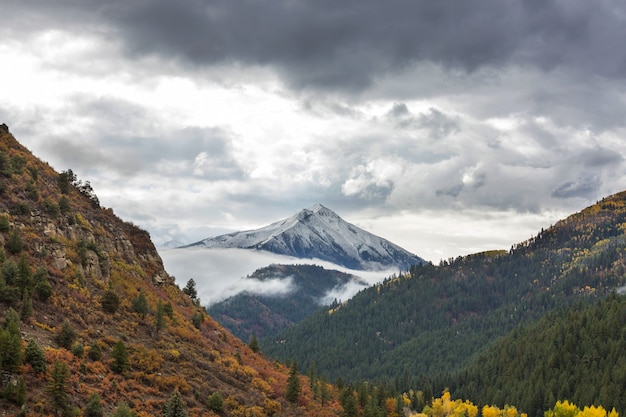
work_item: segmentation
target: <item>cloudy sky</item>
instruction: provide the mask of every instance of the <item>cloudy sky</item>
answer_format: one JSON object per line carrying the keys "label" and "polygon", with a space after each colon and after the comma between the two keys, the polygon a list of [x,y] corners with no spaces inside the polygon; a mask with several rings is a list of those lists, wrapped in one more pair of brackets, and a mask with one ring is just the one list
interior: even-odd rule
{"label": "cloudy sky", "polygon": [[73,169],[80,179],[90,181],[103,205],[148,230],[157,244],[173,239],[191,242],[226,231],[257,228],[320,202],[346,219],[433,261],[486,249],[511,247],[561,218],[626,187],[626,4],[621,0],[479,0],[475,1],[329,0],[3,0],[0,30],[0,122],[8,124],[15,137],[58,170]]}

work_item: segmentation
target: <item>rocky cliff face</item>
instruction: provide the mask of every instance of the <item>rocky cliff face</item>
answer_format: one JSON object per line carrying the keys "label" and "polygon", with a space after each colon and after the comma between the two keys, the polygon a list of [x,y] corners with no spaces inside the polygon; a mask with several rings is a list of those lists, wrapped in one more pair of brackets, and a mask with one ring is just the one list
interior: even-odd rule
{"label": "rocky cliff face", "polygon": [[[80,224],[70,224],[67,217],[55,218],[39,210],[33,210],[28,217],[12,223],[10,227],[22,230],[27,230],[44,238],[34,249],[39,256],[51,258],[50,263],[52,267],[61,271],[74,267],[84,276],[108,282],[111,272],[111,259],[123,259],[127,262],[140,268],[155,271],[151,278],[154,283],[161,284],[168,282],[173,283],[172,279],[164,270],[162,261],[150,239],[147,232],[135,229],[132,233],[142,235],[147,244],[139,253],[126,232],[133,225],[126,225],[116,219],[106,219],[105,223],[97,219],[92,219],[88,222],[83,220]],[[80,257],[82,262],[76,262],[68,248],[72,242],[88,242]]]}

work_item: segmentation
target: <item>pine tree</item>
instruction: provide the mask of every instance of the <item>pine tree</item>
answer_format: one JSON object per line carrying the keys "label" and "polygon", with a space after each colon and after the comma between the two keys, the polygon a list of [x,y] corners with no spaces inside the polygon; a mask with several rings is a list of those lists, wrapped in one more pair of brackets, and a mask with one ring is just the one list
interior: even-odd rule
{"label": "pine tree", "polygon": [[343,417],[357,417],[358,413],[357,407],[357,403],[352,389],[348,387],[344,391],[341,397],[341,403],[344,410]]}
{"label": "pine tree", "polygon": [[123,402],[119,404],[115,411],[112,415],[112,417],[136,417],[136,413],[133,412],[130,408],[127,403]]}
{"label": "pine tree", "polygon": [[187,417],[187,413],[186,413],[182,398],[178,390],[175,390],[168,401],[164,404],[163,411],[163,417]]}
{"label": "pine tree", "polygon": [[22,255],[18,261],[18,265],[17,286],[22,290],[22,294],[25,294],[31,291],[33,286],[32,270],[29,262],[26,256]]}
{"label": "pine tree", "polygon": [[100,346],[97,341],[94,341],[89,348],[87,356],[88,356],[88,358],[94,361],[97,361],[101,359],[102,353]]}
{"label": "pine tree", "polygon": [[207,405],[210,410],[216,413],[220,413],[223,412],[223,399],[220,393],[218,392],[214,392],[208,399]]}
{"label": "pine tree", "polygon": [[22,348],[22,342],[19,319],[18,313],[11,307],[6,313],[3,326],[4,330],[0,332],[0,351],[2,354],[2,369],[11,373],[15,373],[23,363],[24,354]]}
{"label": "pine tree", "polygon": [[93,393],[89,398],[86,405],[84,416],[87,417],[104,417],[104,411],[101,398],[98,393]]}
{"label": "pine tree", "polygon": [[297,370],[297,363],[294,361],[290,370],[288,379],[287,384],[286,392],[285,396],[288,401],[292,403],[297,403],[300,395],[301,388]]}
{"label": "pine tree", "polygon": [[320,395],[321,405],[324,406],[325,404],[331,397],[328,387],[327,381],[324,375],[319,381],[320,385]]}
{"label": "pine tree", "polygon": [[16,254],[20,253],[23,249],[23,242],[19,233],[16,229],[10,236],[5,246],[7,251],[12,254]]}
{"label": "pine tree", "polygon": [[194,304],[198,304],[199,302],[198,298],[197,297],[197,293],[195,280],[192,278],[190,279],[189,279],[186,285],[183,289],[183,293],[187,294]]}
{"label": "pine tree", "polygon": [[65,320],[59,332],[55,335],[55,340],[60,346],[70,350],[73,344],[77,337],[77,333],[67,320]]}
{"label": "pine tree", "polygon": [[42,374],[46,372],[47,365],[44,351],[34,339],[30,339],[26,347],[25,352],[25,361],[30,364],[35,372]]}
{"label": "pine tree", "polygon": [[161,300],[158,301],[156,312],[155,315],[155,327],[157,335],[158,335],[159,331],[165,328],[166,327],[165,316],[165,311],[164,306]]}
{"label": "pine tree", "polygon": [[144,319],[147,315],[149,311],[147,300],[142,290],[139,295],[132,300],[132,307],[133,311],[137,313]]}
{"label": "pine tree", "polygon": [[253,335],[249,343],[249,346],[252,351],[256,353],[258,353],[260,349],[258,340],[256,336],[257,335]]}
{"label": "pine tree", "polygon": [[69,409],[67,389],[66,385],[70,375],[68,367],[64,362],[57,360],[54,364],[51,374],[51,378],[48,387],[48,391],[52,397],[54,405],[59,409],[64,411]]}
{"label": "pine tree", "polygon": [[201,311],[197,311],[192,315],[191,320],[193,325],[199,330],[201,326],[204,321],[204,315]]}
{"label": "pine tree", "polygon": [[52,288],[48,280],[47,273],[45,267],[41,273],[41,268],[35,273],[34,278],[35,283],[34,290],[34,294],[39,300],[44,302],[48,300],[52,293]]}
{"label": "pine tree", "polygon": [[104,312],[111,314],[115,313],[119,307],[120,301],[119,297],[111,287],[103,295],[101,301],[101,305]]}
{"label": "pine tree", "polygon": [[120,339],[114,346],[111,352],[111,355],[114,360],[110,368],[115,372],[121,374],[130,368],[130,365],[127,350],[123,342]]}
{"label": "pine tree", "polygon": [[23,321],[27,319],[32,315],[33,311],[33,307],[32,300],[29,293],[28,292],[24,292],[20,309],[20,317]]}

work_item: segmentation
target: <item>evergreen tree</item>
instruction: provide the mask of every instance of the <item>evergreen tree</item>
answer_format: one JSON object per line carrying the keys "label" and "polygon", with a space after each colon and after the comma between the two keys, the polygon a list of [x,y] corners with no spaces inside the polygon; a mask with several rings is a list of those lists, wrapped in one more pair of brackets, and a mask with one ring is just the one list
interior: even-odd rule
{"label": "evergreen tree", "polygon": [[258,340],[256,336],[257,335],[253,335],[249,343],[249,346],[252,351],[256,353],[258,353],[260,349]]}
{"label": "evergreen tree", "polygon": [[14,230],[11,234],[8,240],[5,245],[6,250],[11,254],[16,254],[20,253],[23,249],[23,243],[22,238],[18,231]]}
{"label": "evergreen tree", "polygon": [[204,321],[204,315],[202,312],[198,311],[195,311],[191,318],[192,323],[194,326],[195,327],[199,329],[201,325]]}
{"label": "evergreen tree", "polygon": [[3,325],[3,331],[0,332],[0,348],[2,369],[11,373],[16,373],[23,362],[24,354],[22,348],[22,341],[19,320],[19,316],[13,308],[9,308],[5,316],[5,319]]}
{"label": "evergreen tree", "polygon": [[322,406],[324,406],[326,402],[326,401],[330,400],[331,396],[331,395],[328,388],[328,384],[325,376],[322,376],[319,381],[320,385],[320,398]]}
{"label": "evergreen tree", "polygon": [[195,280],[192,278],[190,279],[189,279],[186,285],[183,289],[183,293],[187,294],[191,300],[195,303],[197,299],[197,293]]}
{"label": "evergreen tree", "polygon": [[0,216],[0,232],[5,233],[9,231],[10,229],[10,224],[9,219],[5,216]]}
{"label": "evergreen tree", "polygon": [[166,327],[165,316],[165,309],[163,304],[161,300],[158,301],[156,312],[155,315],[155,327],[157,335],[160,331]]}
{"label": "evergreen tree", "polygon": [[65,320],[59,332],[55,335],[55,340],[59,346],[66,348],[68,350],[70,350],[77,337],[77,333],[67,320]]}
{"label": "evergreen tree", "polygon": [[17,383],[15,393],[11,400],[19,406],[23,406],[26,400],[27,389],[25,380],[23,376],[18,376]]}
{"label": "evergreen tree", "polygon": [[87,354],[88,358],[94,361],[97,361],[101,359],[102,353],[100,346],[97,341],[94,341],[90,346]]}
{"label": "evergreen tree", "polygon": [[28,260],[26,256],[22,255],[18,262],[17,286],[19,287],[23,294],[31,291],[33,287],[32,271]]}
{"label": "evergreen tree", "polygon": [[168,302],[163,305],[164,312],[170,320],[174,320],[174,314],[172,304],[169,302]]}
{"label": "evergreen tree", "polygon": [[89,398],[86,405],[84,415],[86,417],[104,417],[104,410],[101,398],[98,393],[93,393]]}
{"label": "evergreen tree", "polygon": [[48,280],[48,270],[44,267],[39,267],[33,275],[32,280],[34,286],[33,291],[33,295],[40,300],[45,302],[50,297],[52,290],[51,286]]}
{"label": "evergreen tree", "polygon": [[57,409],[64,411],[68,410],[69,408],[67,389],[67,381],[70,375],[68,366],[64,362],[57,360],[54,364],[51,373],[50,381],[48,387],[48,391],[52,398],[54,404]]}
{"label": "evergreen tree", "polygon": [[24,404],[26,397],[26,385],[25,380],[23,376],[19,376],[16,380],[10,380],[6,385],[4,390],[3,395],[6,399],[20,406]]}
{"label": "evergreen tree", "polygon": [[110,314],[114,314],[118,310],[120,302],[119,296],[116,293],[112,288],[109,288],[103,295],[101,302],[102,307],[103,311]]}
{"label": "evergreen tree", "polygon": [[163,410],[163,417],[187,417],[187,415],[183,401],[180,394],[176,389],[168,400],[164,405]]}
{"label": "evergreen tree", "polygon": [[62,196],[59,200],[59,209],[61,213],[69,213],[71,210],[68,197]]}
{"label": "evergreen tree", "polygon": [[130,408],[127,403],[123,402],[119,404],[115,411],[112,415],[112,417],[136,417],[136,413],[133,412]]}
{"label": "evergreen tree", "polygon": [[43,350],[39,345],[34,339],[29,339],[28,343],[25,350],[25,362],[30,364],[35,372],[42,374],[46,372],[47,367],[45,354]]}
{"label": "evergreen tree", "polygon": [[352,389],[348,387],[344,391],[341,397],[340,401],[344,410],[343,415],[345,417],[357,417],[358,415],[357,403]]}
{"label": "evergreen tree", "polygon": [[294,361],[291,367],[288,378],[286,392],[285,396],[288,401],[292,403],[297,403],[300,395],[301,388],[297,370],[297,363]]}
{"label": "evergreen tree", "polygon": [[147,301],[145,295],[142,290],[137,297],[133,298],[132,303],[132,307],[133,311],[138,313],[144,320],[148,313],[149,313],[149,309]]}
{"label": "evergreen tree", "polygon": [[27,319],[32,315],[33,311],[33,307],[32,300],[28,292],[24,292],[20,309],[20,317],[23,321]]}
{"label": "evergreen tree", "polygon": [[17,281],[18,273],[18,265],[12,260],[10,259],[3,263],[2,268],[2,275],[5,281],[6,285],[16,285]]}
{"label": "evergreen tree", "polygon": [[82,343],[78,342],[73,345],[71,350],[72,354],[78,358],[82,358],[84,355],[84,346]]}
{"label": "evergreen tree", "polygon": [[220,393],[218,392],[214,392],[208,399],[207,405],[210,410],[218,414],[223,412],[223,399]]}
{"label": "evergreen tree", "polygon": [[120,339],[114,346],[111,351],[111,355],[114,360],[110,368],[115,372],[121,374],[130,368],[130,364],[127,350],[123,342]]}
{"label": "evergreen tree", "polygon": [[77,180],[76,176],[71,169],[59,173],[57,179],[57,183],[59,187],[62,194],[69,194],[70,186],[74,184]]}

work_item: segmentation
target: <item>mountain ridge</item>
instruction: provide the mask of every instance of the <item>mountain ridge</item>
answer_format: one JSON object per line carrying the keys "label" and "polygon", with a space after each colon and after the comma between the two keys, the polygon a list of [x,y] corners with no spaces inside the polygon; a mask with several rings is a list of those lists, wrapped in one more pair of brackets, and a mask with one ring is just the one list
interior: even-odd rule
{"label": "mountain ridge", "polygon": [[264,282],[271,280],[278,280],[287,284],[289,291],[285,293],[275,294],[269,294],[258,291],[243,291],[224,300],[209,306],[206,311],[218,322],[243,340],[249,340],[253,336],[262,338],[277,334],[281,330],[295,324],[324,306],[333,302],[332,291],[339,292],[347,285],[351,284],[363,288],[368,286],[367,282],[355,276],[338,271],[326,269],[320,266],[312,265],[280,265],[274,264],[267,267],[261,268],[243,279]]}
{"label": "mountain ridge", "polygon": [[278,335],[261,341],[263,350],[279,359],[291,358],[306,366],[315,365],[318,372],[328,374],[330,378],[341,377],[348,381],[362,380],[375,381],[400,375],[432,375],[441,379],[446,374],[460,371],[474,355],[524,321],[537,319],[553,309],[568,308],[574,301],[588,302],[604,297],[626,284],[626,192],[620,192],[564,219],[530,239],[513,246],[510,250],[492,251],[460,257],[437,265],[427,264],[414,267],[407,272],[364,290],[334,310],[318,312]]}
{"label": "mountain ridge", "polygon": [[318,203],[309,208],[305,208],[292,216],[258,229],[235,232],[205,239],[182,247],[231,248],[262,250],[304,259],[318,259],[331,262],[354,270],[381,270],[395,268],[406,270],[412,265],[426,263],[423,259],[409,252],[397,245],[345,221],[333,211]]}
{"label": "mountain ridge", "polygon": [[87,415],[87,408],[98,407],[101,415],[117,415],[116,410],[126,407],[127,414],[142,417],[162,415],[165,404],[175,400],[192,416],[295,415],[335,416],[338,405],[334,388],[324,385],[330,394],[324,406],[314,399],[308,379],[303,376],[298,397],[291,401],[286,398],[289,369],[258,354],[207,315],[197,298],[183,292],[165,269],[148,232],[117,217],[110,208],[101,207],[91,187],[76,178],[71,169],[60,173],[36,157],[10,134],[6,125],[0,125],[0,325],[0,409],[7,415]]}

